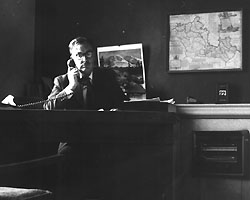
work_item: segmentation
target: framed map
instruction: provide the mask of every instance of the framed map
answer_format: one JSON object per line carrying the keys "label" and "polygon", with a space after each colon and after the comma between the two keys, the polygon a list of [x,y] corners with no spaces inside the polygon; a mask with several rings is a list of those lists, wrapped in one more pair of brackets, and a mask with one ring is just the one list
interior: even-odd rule
{"label": "framed map", "polygon": [[190,14],[169,15],[170,30],[169,51],[169,72],[184,72],[207,71],[242,70],[242,10],[237,11],[232,11],[214,12]]}
{"label": "framed map", "polygon": [[97,47],[98,65],[101,67],[112,68],[116,74],[117,81],[125,94],[132,100],[145,99],[146,97],[146,91],[145,72],[143,56],[143,52],[142,43],[136,44],[131,44],[116,46]]}

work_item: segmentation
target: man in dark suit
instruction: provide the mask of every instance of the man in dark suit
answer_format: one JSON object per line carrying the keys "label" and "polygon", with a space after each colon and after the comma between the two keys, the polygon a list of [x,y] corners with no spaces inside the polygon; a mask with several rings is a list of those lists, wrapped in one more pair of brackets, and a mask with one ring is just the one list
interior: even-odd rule
{"label": "man in dark suit", "polygon": [[97,67],[96,61],[96,57],[95,52],[92,46],[86,38],[82,37],[77,38],[72,40],[69,45],[69,49],[71,56],[67,63],[68,65],[68,71],[66,74],[58,76],[54,79],[54,86],[51,93],[48,98],[48,101],[44,104],[44,108],[48,110],[55,109],[79,109],[96,110],[101,109],[108,110],[113,109],[119,107],[121,103],[125,100],[125,96],[121,89],[116,80],[115,73],[111,69]]}
{"label": "man in dark suit", "polygon": [[[113,70],[97,67],[96,57],[94,48],[86,38],[82,37],[79,37],[70,41],[69,46],[70,58],[67,63],[68,69],[67,73],[56,77],[54,80],[54,85],[50,95],[48,97],[48,101],[45,102],[43,106],[45,110],[58,109],[72,109],[95,110],[110,110],[118,108],[126,98],[116,80],[115,73]],[[58,151],[59,154],[63,154],[67,157],[65,165],[66,189],[70,184],[72,188],[75,187],[76,183],[79,185],[74,178],[80,176],[77,172],[81,171],[85,164],[83,160],[86,154],[90,155],[92,151],[95,151],[93,145],[84,144],[80,142],[62,141],[59,146]],[[87,159],[89,165],[92,159]],[[73,180],[74,185],[71,185]],[[71,178],[71,181],[68,179]]]}

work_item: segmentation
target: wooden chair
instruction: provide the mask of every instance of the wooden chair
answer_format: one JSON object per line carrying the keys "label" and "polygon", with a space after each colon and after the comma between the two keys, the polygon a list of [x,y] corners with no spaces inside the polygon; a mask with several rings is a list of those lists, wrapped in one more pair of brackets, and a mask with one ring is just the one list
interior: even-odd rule
{"label": "wooden chair", "polygon": [[[14,163],[4,164],[0,165],[0,181],[4,179],[8,179],[9,176],[14,176],[17,174],[24,173],[24,171],[28,172],[33,169],[39,169],[39,168],[43,169],[49,166],[53,166],[54,164],[57,174],[58,172],[57,177],[56,184],[58,184],[60,180],[60,167],[63,160],[63,156],[61,155],[55,154],[57,155],[53,155],[36,159]],[[3,200],[38,200],[52,200],[56,199],[56,191],[54,192],[49,191],[49,190],[37,188],[26,188],[22,186],[24,185],[17,186],[15,182],[12,186],[9,182],[8,185],[4,185],[0,184],[0,199]],[[16,175],[16,179],[20,178]],[[57,190],[58,188],[57,187],[58,185],[55,185]],[[19,180],[16,181],[19,182]]]}

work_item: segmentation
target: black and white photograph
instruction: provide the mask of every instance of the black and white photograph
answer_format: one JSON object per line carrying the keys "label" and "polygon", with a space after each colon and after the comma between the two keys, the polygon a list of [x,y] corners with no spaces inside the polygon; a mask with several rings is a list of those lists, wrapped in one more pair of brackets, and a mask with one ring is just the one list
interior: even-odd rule
{"label": "black and white photograph", "polygon": [[130,44],[126,45],[116,46],[102,47],[98,47],[97,52],[99,65],[100,67],[111,68],[116,72],[118,82],[125,93],[129,96],[130,100],[143,99],[147,98],[146,97],[145,70],[143,56],[143,48],[142,44]]}
{"label": "black and white photograph", "polygon": [[0,200],[250,200],[250,195],[250,21],[250,0],[63,0],[0,0],[0,192]]}

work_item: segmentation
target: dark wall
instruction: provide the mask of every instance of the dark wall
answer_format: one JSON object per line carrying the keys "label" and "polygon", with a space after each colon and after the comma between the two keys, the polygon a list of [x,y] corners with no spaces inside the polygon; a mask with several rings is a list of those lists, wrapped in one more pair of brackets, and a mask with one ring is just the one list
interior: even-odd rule
{"label": "dark wall", "polygon": [[[198,0],[156,0],[152,1],[146,0],[110,0],[100,1],[96,0],[88,1],[79,0],[61,1],[37,0],[36,15],[36,70],[39,75],[47,76],[52,78],[57,75],[66,71],[66,61],[69,56],[67,45],[72,38],[79,35],[83,35],[93,40],[97,46],[106,46],[136,43],[142,43],[144,47],[144,60],[146,69],[147,87],[147,91],[148,97],[154,97],[158,96],[164,99],[175,98],[177,103],[186,103],[186,96],[192,96],[204,103],[215,103],[216,99],[216,84],[219,82],[228,82],[230,89],[230,103],[246,103],[250,102],[250,93],[249,89],[250,83],[250,73],[248,69],[249,61],[249,48],[248,31],[249,16],[248,12],[250,7],[245,0],[212,0],[208,1]],[[243,8],[243,29],[244,33],[243,42],[243,71],[232,72],[208,72],[186,73],[168,73],[168,41],[169,37],[168,26],[168,15],[171,13],[182,13],[189,12],[229,10]]]}
{"label": "dark wall", "polygon": [[24,95],[26,85],[33,80],[33,61],[34,50],[35,8],[35,1],[31,0],[27,0],[23,1],[19,0],[0,0],[0,34],[1,38],[0,45],[0,98],[1,100],[9,94],[21,96]]}

